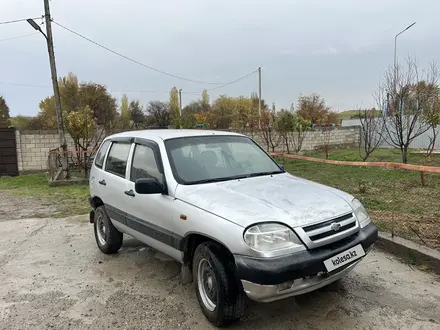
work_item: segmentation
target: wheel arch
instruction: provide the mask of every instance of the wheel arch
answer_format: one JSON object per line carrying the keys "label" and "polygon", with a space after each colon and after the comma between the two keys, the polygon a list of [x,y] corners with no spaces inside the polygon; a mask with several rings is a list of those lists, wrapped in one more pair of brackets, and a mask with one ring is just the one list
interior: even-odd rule
{"label": "wheel arch", "polygon": [[101,198],[97,196],[92,196],[94,197],[90,197],[89,200],[91,207],[95,210],[97,207],[105,205]]}
{"label": "wheel arch", "polygon": [[104,203],[101,198],[97,196],[92,196],[94,197],[89,197],[89,204],[91,205],[92,209],[89,213],[89,222],[93,224],[94,223],[95,211],[97,208],[104,205]]}
{"label": "wheel arch", "polygon": [[214,247],[216,247],[216,251],[222,255],[229,258],[234,261],[234,257],[230,250],[226,247],[227,246],[215,238],[205,234],[198,232],[189,232],[184,237],[181,242],[180,248],[183,253],[183,262],[186,263],[192,264],[192,260],[197,246],[205,242],[212,242]]}

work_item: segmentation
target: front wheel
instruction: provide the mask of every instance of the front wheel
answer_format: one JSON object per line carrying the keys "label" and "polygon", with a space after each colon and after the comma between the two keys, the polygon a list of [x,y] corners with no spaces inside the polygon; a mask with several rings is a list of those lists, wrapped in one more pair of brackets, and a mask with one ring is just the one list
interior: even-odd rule
{"label": "front wheel", "polygon": [[244,308],[244,301],[245,295],[241,286],[235,275],[233,263],[227,255],[219,246],[211,242],[206,242],[199,245],[195,251],[193,261],[193,276],[197,297],[201,308],[205,316],[210,322],[219,327],[225,325],[229,324],[237,320],[242,316]]}
{"label": "front wheel", "polygon": [[108,254],[112,254],[117,252],[121,248],[123,240],[123,233],[119,232],[113,225],[106,211],[104,206],[100,206],[95,210],[94,225],[94,231],[96,242],[99,248],[103,253]]}

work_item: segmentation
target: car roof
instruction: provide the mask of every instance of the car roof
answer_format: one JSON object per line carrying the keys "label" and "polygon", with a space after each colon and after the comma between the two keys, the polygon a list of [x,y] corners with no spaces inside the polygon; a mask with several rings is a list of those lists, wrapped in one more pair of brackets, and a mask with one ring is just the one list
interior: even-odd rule
{"label": "car roof", "polygon": [[107,137],[108,138],[127,137],[151,139],[160,139],[164,140],[183,137],[201,136],[224,135],[244,136],[245,135],[233,132],[213,130],[187,129],[150,129],[146,130],[136,130],[123,132],[114,134]]}

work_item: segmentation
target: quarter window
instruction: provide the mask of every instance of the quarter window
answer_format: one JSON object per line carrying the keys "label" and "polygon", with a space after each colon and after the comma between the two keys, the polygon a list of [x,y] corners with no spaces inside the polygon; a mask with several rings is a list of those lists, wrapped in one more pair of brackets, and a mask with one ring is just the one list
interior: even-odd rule
{"label": "quarter window", "polygon": [[110,144],[110,140],[107,140],[103,142],[95,158],[95,166],[99,168],[102,168],[104,160],[105,155]]}
{"label": "quarter window", "polygon": [[125,177],[127,163],[129,152],[130,152],[131,144],[125,143],[118,143],[114,142],[111,147],[107,158],[106,163],[105,170],[118,176]]}
{"label": "quarter window", "polygon": [[130,176],[130,180],[134,182],[138,179],[143,178],[153,178],[157,179],[161,183],[163,183],[163,174],[159,170],[154,152],[152,148],[147,146],[141,145],[136,145],[133,157],[131,172]]}

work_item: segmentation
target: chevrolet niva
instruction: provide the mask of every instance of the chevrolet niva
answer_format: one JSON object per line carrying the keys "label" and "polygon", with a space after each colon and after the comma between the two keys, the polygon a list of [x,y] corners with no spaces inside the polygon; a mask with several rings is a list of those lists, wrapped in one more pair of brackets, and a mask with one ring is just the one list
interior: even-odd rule
{"label": "chevrolet niva", "polygon": [[246,297],[259,302],[268,302],[316,290],[342,278],[355,267],[370,250],[377,238],[378,231],[361,202],[345,192],[294,176],[288,173],[255,142],[249,137],[237,133],[203,130],[177,130],[163,129],[125,132],[108,136],[102,143],[95,157],[90,174],[90,222],[94,224],[95,239],[99,248],[105,254],[116,253],[121,247],[125,233],[182,263],[181,278],[184,284],[193,281],[200,306],[206,318],[216,326],[225,325],[241,318]]}

